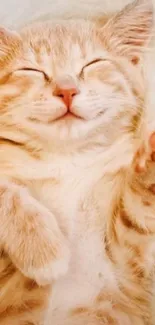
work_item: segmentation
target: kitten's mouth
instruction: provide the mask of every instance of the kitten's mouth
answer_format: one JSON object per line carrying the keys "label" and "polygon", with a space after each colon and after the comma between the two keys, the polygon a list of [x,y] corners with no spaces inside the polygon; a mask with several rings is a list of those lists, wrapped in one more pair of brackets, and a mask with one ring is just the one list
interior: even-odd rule
{"label": "kitten's mouth", "polygon": [[56,119],[55,121],[66,120],[73,120],[74,119],[83,120],[82,117],[79,116],[74,113],[73,113],[69,111],[66,112],[66,113]]}

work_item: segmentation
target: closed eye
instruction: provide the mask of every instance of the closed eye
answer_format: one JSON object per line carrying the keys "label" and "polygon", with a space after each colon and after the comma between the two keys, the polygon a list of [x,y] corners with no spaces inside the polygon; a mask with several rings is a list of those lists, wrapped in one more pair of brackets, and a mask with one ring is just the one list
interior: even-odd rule
{"label": "closed eye", "polygon": [[103,59],[100,58],[96,58],[98,59],[95,59],[87,63],[82,69],[80,74],[82,77],[84,70],[84,69],[94,64],[96,64],[102,62],[107,62],[107,60],[102,58]]}
{"label": "closed eye", "polygon": [[50,80],[50,78],[44,71],[37,69],[26,67],[24,67],[18,70],[19,71],[26,71],[37,72],[43,74],[43,75],[45,79],[45,80],[49,82]]}
{"label": "closed eye", "polygon": [[103,59],[97,58],[99,59],[95,59],[85,65],[83,68],[85,68],[89,66],[99,62],[103,62],[107,60]]}

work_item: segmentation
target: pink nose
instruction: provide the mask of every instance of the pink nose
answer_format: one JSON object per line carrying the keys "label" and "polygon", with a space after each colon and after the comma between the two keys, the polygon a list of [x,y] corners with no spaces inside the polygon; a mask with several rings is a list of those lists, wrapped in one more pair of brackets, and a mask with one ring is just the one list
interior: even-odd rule
{"label": "pink nose", "polygon": [[56,89],[55,90],[54,95],[62,99],[68,109],[70,109],[71,103],[72,105],[73,97],[78,94],[78,89],[72,77],[65,76],[67,77],[61,78],[58,80],[57,81]]}
{"label": "pink nose", "polygon": [[57,91],[57,96],[61,98],[67,107],[69,109],[72,103],[73,98],[78,92],[76,88],[71,88],[67,89],[63,88],[58,88]]}

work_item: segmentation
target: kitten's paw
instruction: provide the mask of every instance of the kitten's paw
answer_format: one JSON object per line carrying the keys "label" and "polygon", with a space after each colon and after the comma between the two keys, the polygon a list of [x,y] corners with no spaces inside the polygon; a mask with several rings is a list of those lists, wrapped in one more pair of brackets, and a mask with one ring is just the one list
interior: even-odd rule
{"label": "kitten's paw", "polygon": [[139,173],[147,171],[146,170],[147,166],[147,162],[151,161],[155,161],[155,132],[154,132],[150,135],[147,146],[141,146],[141,147],[138,151],[136,155],[134,163],[135,169],[135,171]]}
{"label": "kitten's paw", "polygon": [[55,257],[48,263],[42,266],[37,268],[33,267],[31,267],[28,269],[27,276],[35,280],[38,285],[42,286],[50,284],[55,280],[60,277],[66,274],[68,270],[69,266],[70,256],[70,252],[68,248],[69,247],[63,247],[63,254],[59,255],[59,257]]}

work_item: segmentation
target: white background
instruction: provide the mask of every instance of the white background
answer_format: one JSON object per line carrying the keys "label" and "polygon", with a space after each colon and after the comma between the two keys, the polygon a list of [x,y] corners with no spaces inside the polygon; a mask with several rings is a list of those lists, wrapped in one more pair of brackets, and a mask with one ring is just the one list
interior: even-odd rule
{"label": "white background", "polygon": [[121,7],[131,1],[129,0],[0,0],[0,25],[14,27],[22,25],[30,21],[34,20],[47,19],[61,17],[87,17],[96,15],[101,14],[108,11],[112,11]]}

